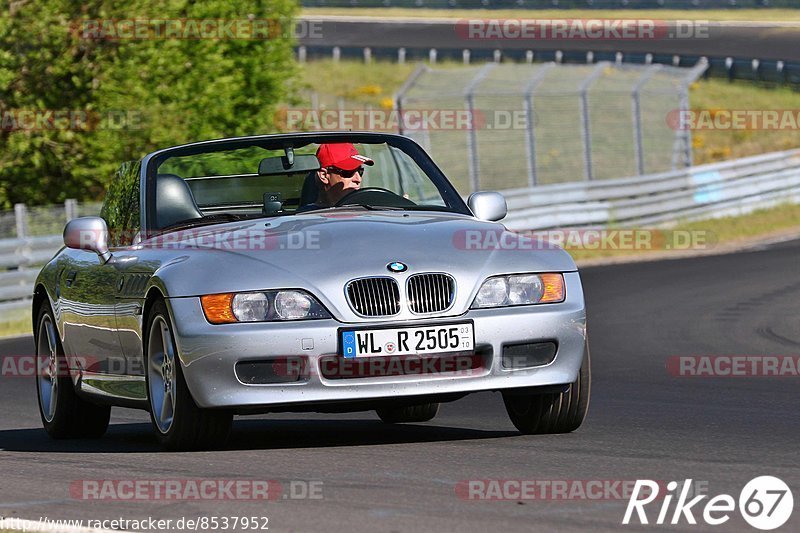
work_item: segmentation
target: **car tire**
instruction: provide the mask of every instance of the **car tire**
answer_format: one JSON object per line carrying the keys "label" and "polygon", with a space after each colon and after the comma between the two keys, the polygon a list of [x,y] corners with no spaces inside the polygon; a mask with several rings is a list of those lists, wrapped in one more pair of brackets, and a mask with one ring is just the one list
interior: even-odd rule
{"label": "car tire", "polygon": [[109,425],[111,406],[97,405],[80,398],[76,393],[53,315],[48,303],[44,302],[39,309],[35,339],[36,355],[36,382],[39,412],[45,430],[53,439],[80,438],[98,438],[105,434]]}
{"label": "car tire", "polygon": [[224,445],[230,432],[233,416],[231,411],[199,408],[194,401],[186,383],[175,343],[168,311],[162,299],[153,304],[148,317],[145,342],[145,359],[147,363],[146,378],[149,409],[152,422],[162,446],[171,451],[180,451],[218,448]]}
{"label": "car tire", "polygon": [[380,419],[385,423],[393,424],[398,423],[426,422],[431,420],[437,415],[440,403],[425,403],[416,405],[401,407],[390,407],[377,409],[376,411]]}
{"label": "car tire", "polygon": [[512,391],[502,393],[507,412],[514,426],[523,434],[546,434],[567,433],[577,430],[581,425],[586,415],[589,403],[591,386],[591,366],[589,350],[587,345],[577,380],[569,385],[569,390],[558,393],[534,393],[522,395],[516,394]]}

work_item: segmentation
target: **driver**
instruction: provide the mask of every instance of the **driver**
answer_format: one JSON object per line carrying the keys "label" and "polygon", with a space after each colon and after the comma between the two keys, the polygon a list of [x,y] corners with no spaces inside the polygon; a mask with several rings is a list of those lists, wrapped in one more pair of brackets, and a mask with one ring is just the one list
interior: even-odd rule
{"label": "driver", "polygon": [[360,188],[365,165],[374,166],[373,160],[360,154],[352,143],[331,143],[320,145],[316,153],[321,166],[317,173],[318,186],[319,192],[316,202],[309,206],[304,206],[304,210],[310,208],[321,208],[333,206],[347,194]]}

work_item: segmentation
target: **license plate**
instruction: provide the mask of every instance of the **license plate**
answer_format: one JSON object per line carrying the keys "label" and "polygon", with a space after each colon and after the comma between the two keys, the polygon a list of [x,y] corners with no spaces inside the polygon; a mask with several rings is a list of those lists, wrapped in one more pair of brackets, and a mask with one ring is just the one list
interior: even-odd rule
{"label": "license plate", "polygon": [[474,346],[474,332],[472,323],[451,324],[408,328],[361,330],[346,330],[341,333],[342,349],[344,358],[405,355],[437,354],[442,353],[472,351]]}

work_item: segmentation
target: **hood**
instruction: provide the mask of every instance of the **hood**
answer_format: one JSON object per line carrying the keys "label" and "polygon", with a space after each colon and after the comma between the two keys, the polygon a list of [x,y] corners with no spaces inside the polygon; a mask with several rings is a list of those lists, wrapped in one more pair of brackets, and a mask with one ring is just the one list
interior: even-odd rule
{"label": "hood", "polygon": [[[502,224],[480,221],[465,215],[435,212],[336,210],[327,212],[214,225],[171,233],[142,243],[145,249],[156,247],[160,254],[172,251],[172,258],[156,272],[168,288],[170,296],[192,296],[204,294],[276,288],[303,288],[313,293],[327,307],[339,310],[341,318],[349,312],[344,296],[344,284],[355,278],[369,276],[394,276],[400,281],[410,275],[426,272],[445,272],[455,277],[458,289],[457,301],[452,311],[456,314],[465,312],[484,279],[492,275],[527,272],[564,272],[577,270],[571,257],[560,248],[506,230]],[[393,262],[402,262],[407,268],[406,272],[394,273],[387,266]]]}

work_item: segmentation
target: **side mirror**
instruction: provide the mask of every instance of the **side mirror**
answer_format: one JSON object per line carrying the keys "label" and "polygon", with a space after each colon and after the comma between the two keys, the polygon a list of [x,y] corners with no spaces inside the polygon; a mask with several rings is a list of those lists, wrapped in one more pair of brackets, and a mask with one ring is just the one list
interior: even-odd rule
{"label": "side mirror", "polygon": [[468,204],[474,215],[479,219],[489,221],[498,221],[504,218],[507,214],[507,205],[505,199],[502,194],[495,192],[484,191],[471,194],[468,199]]}
{"label": "side mirror", "polygon": [[108,226],[103,218],[93,217],[82,217],[74,219],[68,222],[64,230],[64,243],[68,248],[92,251],[98,254],[98,255],[104,263],[112,257],[108,247]]}

